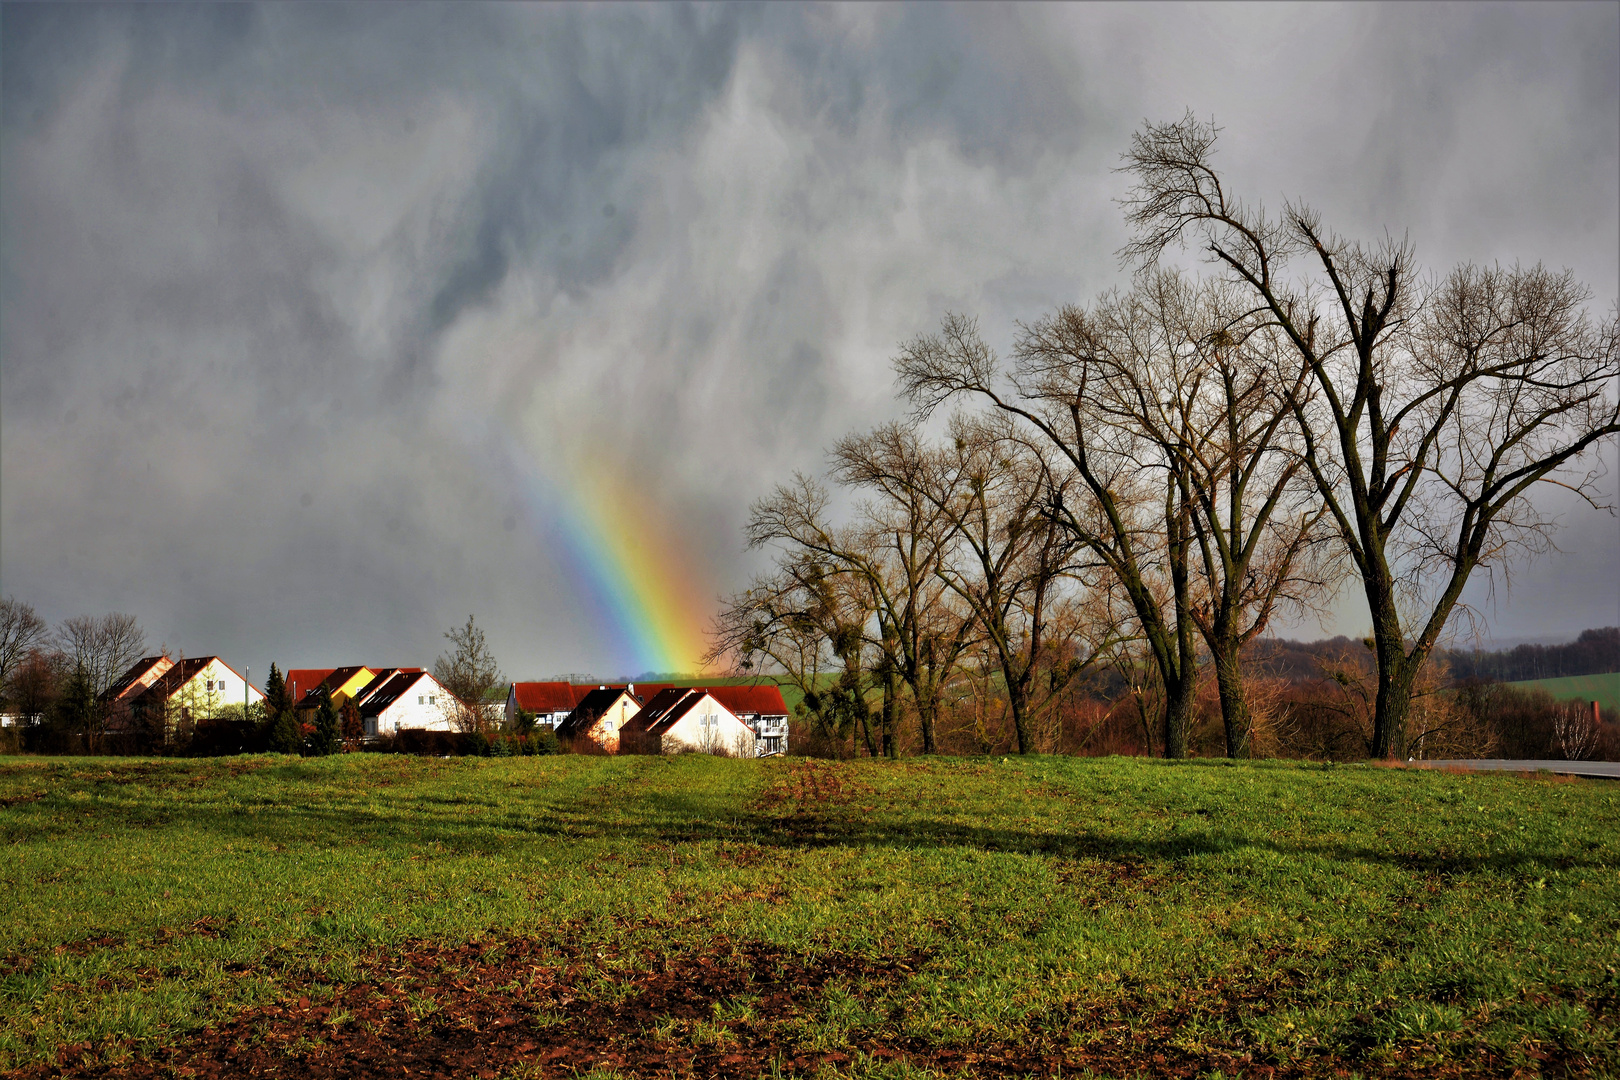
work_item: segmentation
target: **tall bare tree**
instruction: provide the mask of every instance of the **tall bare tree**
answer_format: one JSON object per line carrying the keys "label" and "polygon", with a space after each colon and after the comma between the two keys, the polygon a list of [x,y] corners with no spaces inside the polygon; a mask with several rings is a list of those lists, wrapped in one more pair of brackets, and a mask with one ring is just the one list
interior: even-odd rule
{"label": "tall bare tree", "polygon": [[950,574],[941,565],[957,526],[950,510],[953,499],[937,490],[942,479],[948,484],[955,478],[942,472],[911,424],[888,423],[865,435],[843,438],[832,451],[834,477],[841,483],[871,495],[859,508],[866,549],[873,555],[864,564],[883,573],[884,580],[873,589],[882,642],[892,651],[894,671],[909,690],[918,718],[925,755],[937,752],[936,725],[944,688],[975,631],[974,611],[961,611],[949,601]]}
{"label": "tall bare tree", "polygon": [[1462,266],[1438,281],[1421,276],[1406,242],[1356,243],[1331,234],[1315,211],[1295,202],[1275,215],[1230,196],[1213,164],[1218,128],[1189,114],[1178,122],[1147,126],[1134,136],[1124,166],[1136,178],[1125,205],[1136,235],[1121,255],[1139,267],[1151,266],[1169,246],[1193,242],[1280,332],[1316,395],[1294,406],[1306,466],[1363,587],[1372,617],[1379,682],[1370,751],[1376,758],[1404,754],[1407,717],[1416,680],[1456,612],[1469,578],[1481,567],[1509,573],[1515,558],[1546,551],[1556,521],[1529,498],[1539,484],[1559,484],[1597,505],[1597,448],[1620,431],[1620,399],[1610,396],[1620,369],[1620,308],[1600,322],[1586,308],[1591,294],[1570,275],[1536,267]]}
{"label": "tall bare tree", "polygon": [[458,730],[470,732],[486,730],[490,723],[487,706],[491,691],[503,682],[504,678],[486,641],[483,630],[477,627],[473,616],[469,615],[466,625],[446,631],[444,636],[455,648],[435,661],[434,677],[449,693],[451,700],[442,706],[453,726]]}
{"label": "tall bare tree", "polygon": [[1306,478],[1292,413],[1307,389],[1302,373],[1278,353],[1272,327],[1257,322],[1233,303],[1233,290],[1216,283],[1196,283],[1175,272],[1146,273],[1130,292],[1108,296],[1089,310],[1068,307],[1028,328],[1019,348],[1050,375],[1065,367],[1087,369],[1067,381],[1088,384],[1089,417],[1154,446],[1156,456],[1175,463],[1171,471],[1189,509],[1198,579],[1189,613],[1209,649],[1217,680],[1229,756],[1245,756],[1251,726],[1240,661],[1242,645],[1263,632],[1280,605],[1302,611],[1317,606],[1328,584],[1321,506]]}
{"label": "tall bare tree", "polygon": [[70,670],[82,670],[87,677],[93,696],[99,698],[144,654],[146,646],[145,635],[133,614],[110,613],[99,617],[83,616],[64,619],[57,632],[57,646],[67,657]]}
{"label": "tall bare tree", "polygon": [[972,611],[1002,678],[1019,753],[1037,751],[1036,723],[1041,712],[1055,707],[1063,691],[1098,654],[1095,641],[1076,652],[1077,638],[1083,624],[1074,611],[1062,612],[1064,583],[1075,581],[1077,546],[1048,508],[1061,501],[1069,480],[1055,476],[1044,455],[1002,416],[956,416],[950,426],[947,445],[937,455],[929,495],[950,520],[958,544],[939,564],[937,573]]}
{"label": "tall bare tree", "polygon": [[48,625],[40,618],[31,605],[11,597],[0,598],[0,699],[5,699],[9,694],[13,676],[32,652],[46,644],[49,636]]}
{"label": "tall bare tree", "polygon": [[[1128,425],[1112,423],[1098,411],[1093,382],[1102,380],[1108,365],[1096,363],[1092,348],[1051,350],[1039,327],[1026,330],[1010,372],[982,339],[973,319],[950,313],[937,334],[922,335],[903,345],[895,364],[901,387],[921,417],[957,396],[976,397],[1027,426],[1073,474],[1074,483],[1054,490],[1047,512],[1112,575],[1129,600],[1139,631],[1150,647],[1163,687],[1162,744],[1166,757],[1185,758],[1199,670],[1191,561],[1194,539],[1191,500],[1185,462]],[[1106,329],[1080,317],[1069,326],[1080,341],[1102,334]]]}

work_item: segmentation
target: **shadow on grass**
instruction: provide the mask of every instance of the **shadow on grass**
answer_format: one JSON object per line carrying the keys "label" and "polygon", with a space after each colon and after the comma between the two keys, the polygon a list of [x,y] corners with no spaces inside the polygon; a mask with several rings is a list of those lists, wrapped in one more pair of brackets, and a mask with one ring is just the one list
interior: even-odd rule
{"label": "shadow on grass", "polygon": [[[531,840],[593,840],[659,844],[723,841],[786,851],[867,848],[918,851],[951,849],[1115,862],[1171,864],[1187,859],[1253,849],[1280,856],[1388,866],[1429,875],[1509,874],[1607,866],[1610,860],[1554,851],[1525,850],[1471,854],[1446,849],[1412,852],[1329,839],[1318,842],[1284,842],[1262,834],[1197,825],[1197,814],[1185,814],[1186,831],[1173,837],[1128,837],[1089,828],[1050,829],[968,824],[932,815],[920,804],[904,822],[885,821],[853,804],[823,803],[813,814],[727,807],[711,792],[637,789],[636,782],[658,771],[663,759],[651,758],[624,768],[572,775],[575,789],[565,797],[530,792],[517,806],[489,790],[446,793],[348,784],[302,792],[295,788],[233,800],[226,791],[196,790],[182,801],[154,788],[151,799],[133,799],[132,785],[121,785],[124,804],[71,802],[60,793],[0,811],[0,843],[85,834],[117,835],[118,828],[185,830],[216,840],[373,847],[436,846],[446,855],[496,855]],[[296,779],[332,780],[332,775],[303,771]],[[313,798],[298,806],[300,793]]]}

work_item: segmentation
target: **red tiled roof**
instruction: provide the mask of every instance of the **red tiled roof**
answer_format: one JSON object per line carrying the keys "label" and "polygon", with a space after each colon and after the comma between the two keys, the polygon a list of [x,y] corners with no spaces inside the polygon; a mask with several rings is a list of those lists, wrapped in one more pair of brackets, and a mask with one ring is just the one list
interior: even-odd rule
{"label": "red tiled roof", "polygon": [[284,678],[288,693],[291,699],[296,702],[309,692],[318,686],[337,669],[333,668],[317,668],[315,669],[290,669],[285,673]]}
{"label": "red tiled roof", "polygon": [[566,682],[514,682],[512,685],[518,707],[526,712],[535,713],[568,712],[575,708],[586,693],[595,687],[574,686]]}
{"label": "red tiled roof", "polygon": [[718,702],[738,717],[747,715],[786,716],[789,712],[778,686],[767,684],[757,685],[732,685],[707,687],[707,692]]}

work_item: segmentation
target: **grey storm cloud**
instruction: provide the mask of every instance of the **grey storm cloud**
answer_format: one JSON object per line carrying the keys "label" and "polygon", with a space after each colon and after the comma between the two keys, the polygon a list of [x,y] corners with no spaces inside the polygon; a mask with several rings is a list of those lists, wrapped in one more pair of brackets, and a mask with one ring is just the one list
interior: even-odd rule
{"label": "grey storm cloud", "polygon": [[[253,663],[428,663],[441,649],[440,631],[476,611],[510,674],[625,668],[510,465],[515,446],[553,476],[598,455],[632,478],[651,516],[688,548],[702,591],[730,590],[756,565],[740,550],[747,505],[794,469],[815,470],[837,436],[897,414],[887,359],[949,308],[975,313],[1001,343],[1016,322],[1121,284],[1118,156],[1137,124],[1194,110],[1224,125],[1220,162],[1239,191],[1272,203],[1300,195],[1350,236],[1408,231],[1431,268],[1466,260],[1542,261],[1576,270],[1602,311],[1620,292],[1620,9],[1612,5],[1251,7],[422,5],[5,6],[0,28],[0,587],[54,617],[114,609],[136,612],[156,641]],[[1498,638],[1565,633],[1620,618],[1620,536],[1611,517],[1569,506],[1562,554],[1525,570],[1492,608]]]}

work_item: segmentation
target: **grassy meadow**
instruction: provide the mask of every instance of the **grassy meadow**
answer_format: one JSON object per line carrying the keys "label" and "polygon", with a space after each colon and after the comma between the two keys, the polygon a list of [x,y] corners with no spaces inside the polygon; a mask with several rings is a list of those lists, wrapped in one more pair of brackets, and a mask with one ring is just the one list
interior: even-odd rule
{"label": "grassy meadow", "polygon": [[355,754],[325,759],[5,759],[0,762],[0,1071],[23,1076],[739,1076],[1620,1075],[1620,784],[1353,766],[1060,758],[853,762],[655,758],[427,759]]}

